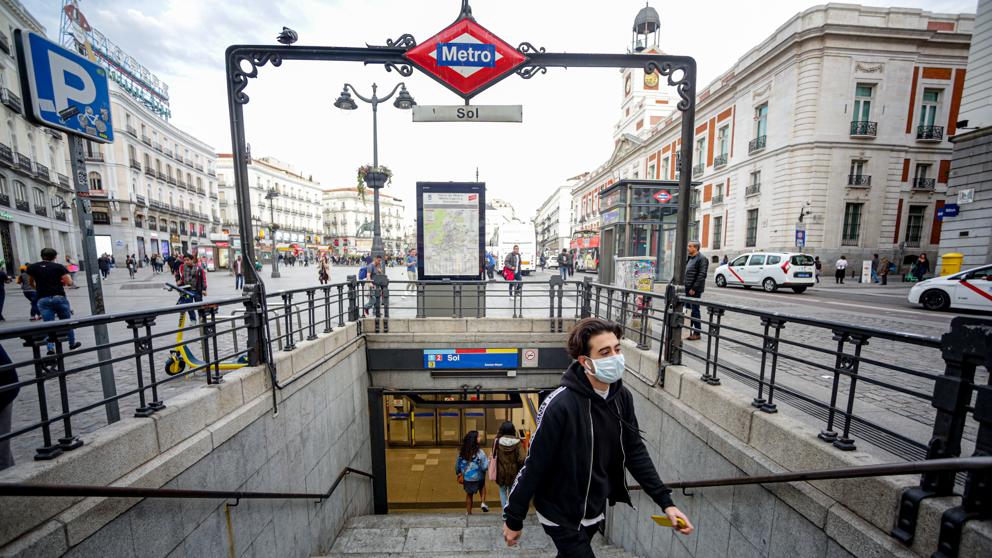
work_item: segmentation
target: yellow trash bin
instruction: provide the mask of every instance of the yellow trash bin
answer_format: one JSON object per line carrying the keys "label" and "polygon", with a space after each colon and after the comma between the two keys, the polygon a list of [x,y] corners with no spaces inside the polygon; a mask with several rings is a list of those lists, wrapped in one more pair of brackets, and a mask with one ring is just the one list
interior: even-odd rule
{"label": "yellow trash bin", "polygon": [[958,272],[961,270],[963,258],[963,254],[959,253],[949,253],[941,256],[941,265],[940,276],[947,276]]}

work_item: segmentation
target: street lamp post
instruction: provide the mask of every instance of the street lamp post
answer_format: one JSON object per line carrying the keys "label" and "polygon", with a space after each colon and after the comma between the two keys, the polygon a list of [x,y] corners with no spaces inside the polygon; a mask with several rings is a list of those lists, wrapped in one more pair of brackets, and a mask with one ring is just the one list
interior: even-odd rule
{"label": "street lamp post", "polygon": [[274,216],[274,210],[275,204],[274,199],[279,196],[278,191],[273,188],[266,192],[264,199],[269,200],[270,218],[270,234],[272,246],[272,270],[270,276],[272,278],[281,278],[278,266],[278,261],[276,241],[276,236],[275,234],[278,229]]}
{"label": "street lamp post", "polygon": [[412,108],[416,103],[405,87],[405,83],[399,82],[389,94],[382,98],[376,97],[377,85],[372,83],[372,94],[370,98],[363,96],[351,85],[346,83],[339,98],[334,102],[334,106],[343,110],[357,110],[357,105],[348,90],[350,89],[356,97],[364,102],[372,105],[373,115],[373,172],[367,176],[367,185],[373,189],[374,220],[372,256],[385,256],[381,236],[379,191],[385,184],[385,176],[378,172],[377,117],[377,108],[379,104],[388,101],[399,90],[397,97],[393,104],[397,108],[406,110]]}

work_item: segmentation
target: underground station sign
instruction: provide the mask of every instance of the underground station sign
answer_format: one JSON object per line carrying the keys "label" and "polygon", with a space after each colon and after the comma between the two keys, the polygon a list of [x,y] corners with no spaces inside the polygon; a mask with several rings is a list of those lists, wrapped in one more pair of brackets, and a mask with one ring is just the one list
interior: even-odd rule
{"label": "underground station sign", "polygon": [[513,369],[519,367],[519,351],[515,348],[461,348],[459,349],[431,349],[423,350],[424,369]]}

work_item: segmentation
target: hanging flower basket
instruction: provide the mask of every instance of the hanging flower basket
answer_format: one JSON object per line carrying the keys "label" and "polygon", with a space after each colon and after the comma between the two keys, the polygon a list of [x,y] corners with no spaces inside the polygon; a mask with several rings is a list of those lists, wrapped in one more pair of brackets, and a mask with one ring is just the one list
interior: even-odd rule
{"label": "hanging flower basket", "polygon": [[364,201],[366,187],[370,187],[374,189],[382,188],[390,182],[393,175],[392,171],[388,168],[384,166],[374,167],[371,165],[365,165],[358,168],[357,175],[357,188],[360,196]]}

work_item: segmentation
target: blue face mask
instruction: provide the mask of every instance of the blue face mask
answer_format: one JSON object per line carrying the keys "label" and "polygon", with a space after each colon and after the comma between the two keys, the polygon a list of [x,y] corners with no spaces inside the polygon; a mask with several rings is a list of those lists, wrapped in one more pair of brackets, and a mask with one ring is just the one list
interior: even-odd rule
{"label": "blue face mask", "polygon": [[623,354],[619,354],[597,359],[588,359],[593,367],[591,371],[597,380],[607,384],[612,384],[619,380],[623,377],[625,369],[625,362]]}

